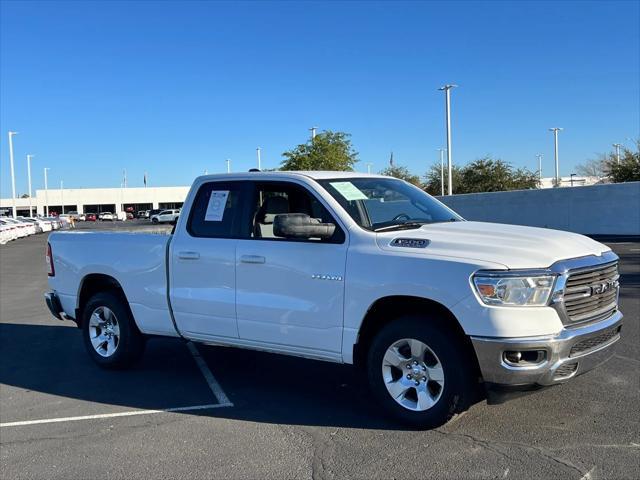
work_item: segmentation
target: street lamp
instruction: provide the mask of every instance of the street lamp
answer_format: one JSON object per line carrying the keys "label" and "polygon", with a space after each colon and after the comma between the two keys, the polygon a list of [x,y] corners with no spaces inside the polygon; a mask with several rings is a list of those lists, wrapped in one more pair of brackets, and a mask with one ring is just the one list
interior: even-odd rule
{"label": "street lamp", "polygon": [[542,184],[542,162],[543,154],[537,154],[536,156],[538,160],[538,165],[539,181],[540,187]]}
{"label": "street lamp", "polygon": [[576,175],[575,173],[571,173],[570,176],[570,186],[573,187],[574,185],[574,178]]}
{"label": "street lamp", "polygon": [[12,139],[14,135],[18,134],[18,132],[9,131],[8,134],[9,145],[10,161],[10,167],[12,187],[12,210],[13,218],[16,218],[17,215],[16,206],[15,177],[14,170],[14,162],[13,143]]}
{"label": "street lamp", "polygon": [[619,143],[615,143],[611,145],[616,149],[616,154],[617,164],[620,164],[620,149],[622,146],[623,145]]}
{"label": "street lamp", "polygon": [[440,162],[441,170],[440,168],[441,184],[441,196],[444,196],[444,151],[447,149],[440,148],[436,150],[438,150],[440,154]]}
{"label": "street lamp", "polygon": [[309,128],[309,129],[311,132],[311,138],[312,140],[315,139],[316,135],[316,131],[318,127],[314,127],[316,126]]}
{"label": "street lamp", "polygon": [[62,214],[64,214],[64,200],[63,195],[64,193],[63,180],[60,181],[61,199],[61,206]]}
{"label": "street lamp", "polygon": [[258,170],[261,170],[261,149],[262,148],[258,147],[256,149],[257,162],[257,166]]}
{"label": "street lamp", "polygon": [[27,161],[28,175],[28,184],[29,206],[29,217],[33,217],[32,208],[32,194],[31,173],[31,160],[34,155],[32,155],[28,154],[26,157]]}
{"label": "street lamp", "polygon": [[438,90],[445,92],[446,125],[447,157],[448,185],[448,195],[452,195],[452,161],[451,138],[450,106],[450,92],[452,88],[456,88],[458,86],[450,83],[439,88]]}
{"label": "street lamp", "polygon": [[227,173],[231,173],[231,161],[230,159],[226,159]]}
{"label": "street lamp", "polygon": [[371,174],[371,170],[372,164],[373,163],[369,162],[365,165],[367,165],[367,173],[370,174]]}
{"label": "street lamp", "polygon": [[552,131],[554,134],[554,145],[555,167],[555,177],[556,187],[560,187],[559,165],[558,146],[558,132],[563,130],[563,128],[555,127],[553,128],[549,128],[549,131]]}
{"label": "street lamp", "polygon": [[48,217],[49,215],[48,191],[47,175],[47,171],[51,169],[46,167],[44,169],[44,176],[45,196],[45,216]]}

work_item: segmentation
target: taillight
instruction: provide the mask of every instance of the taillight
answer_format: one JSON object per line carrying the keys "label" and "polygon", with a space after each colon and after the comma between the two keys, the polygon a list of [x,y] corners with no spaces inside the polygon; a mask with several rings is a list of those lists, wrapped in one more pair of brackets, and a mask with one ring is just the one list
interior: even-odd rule
{"label": "taillight", "polygon": [[55,272],[53,260],[52,251],[50,243],[47,243],[46,260],[48,271],[48,276],[52,277],[55,276]]}

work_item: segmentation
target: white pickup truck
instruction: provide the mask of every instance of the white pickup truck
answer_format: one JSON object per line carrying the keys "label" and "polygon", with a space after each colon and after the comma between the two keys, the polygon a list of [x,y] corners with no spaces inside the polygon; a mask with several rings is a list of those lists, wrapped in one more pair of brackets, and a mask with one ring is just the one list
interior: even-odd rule
{"label": "white pickup truck", "polygon": [[425,428],[440,425],[469,404],[482,384],[490,402],[501,401],[504,394],[562,383],[608,359],[621,332],[622,315],[618,308],[618,257],[606,246],[581,235],[545,229],[467,221],[429,195],[404,181],[382,176],[340,172],[251,172],[239,174],[201,176],[194,181],[172,235],[133,233],[52,233],[47,252],[50,289],[45,299],[54,317],[74,320],[81,330],[90,357],[103,367],[126,367],[138,359],[149,336],[173,336],[207,344],[247,348],[355,365],[385,409],[400,420]]}

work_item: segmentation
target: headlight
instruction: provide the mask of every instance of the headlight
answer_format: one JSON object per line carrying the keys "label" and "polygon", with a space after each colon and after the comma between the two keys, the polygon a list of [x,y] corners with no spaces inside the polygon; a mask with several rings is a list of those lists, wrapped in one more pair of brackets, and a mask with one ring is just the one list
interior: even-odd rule
{"label": "headlight", "polygon": [[473,278],[474,285],[479,296],[485,304],[491,305],[514,306],[542,306],[547,305],[554,286],[555,275],[519,275],[515,272],[505,273],[486,273],[478,272]]}

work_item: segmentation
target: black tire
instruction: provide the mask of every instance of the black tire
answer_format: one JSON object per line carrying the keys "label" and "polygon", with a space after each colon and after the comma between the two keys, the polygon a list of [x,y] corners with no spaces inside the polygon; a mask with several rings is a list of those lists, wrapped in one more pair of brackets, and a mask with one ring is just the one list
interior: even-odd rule
{"label": "black tire", "polygon": [[[435,428],[444,424],[456,413],[466,408],[473,393],[473,376],[474,368],[464,347],[455,333],[427,316],[408,315],[399,318],[386,325],[375,335],[370,345],[367,358],[367,371],[370,389],[384,409],[389,415],[405,424],[417,428]],[[444,386],[439,391],[439,398],[429,409],[421,411],[410,410],[401,405],[395,400],[387,389],[383,374],[383,360],[388,348],[398,341],[408,338],[418,340],[427,345],[437,357],[444,373]],[[406,373],[397,369],[401,377]]]}
{"label": "black tire", "polygon": [[153,218],[152,221],[152,223],[156,224],[160,222],[159,221],[157,218]]}
{"label": "black tire", "polygon": [[[138,361],[144,352],[145,340],[136,325],[128,306],[122,296],[111,292],[100,292],[91,297],[84,308],[82,320],[83,340],[87,351],[92,360],[101,367],[111,369],[122,369],[130,367]],[[119,329],[119,335],[117,345],[114,352],[109,356],[101,356],[93,345],[91,340],[92,330],[90,319],[91,315],[100,307],[109,309],[115,315]]]}

